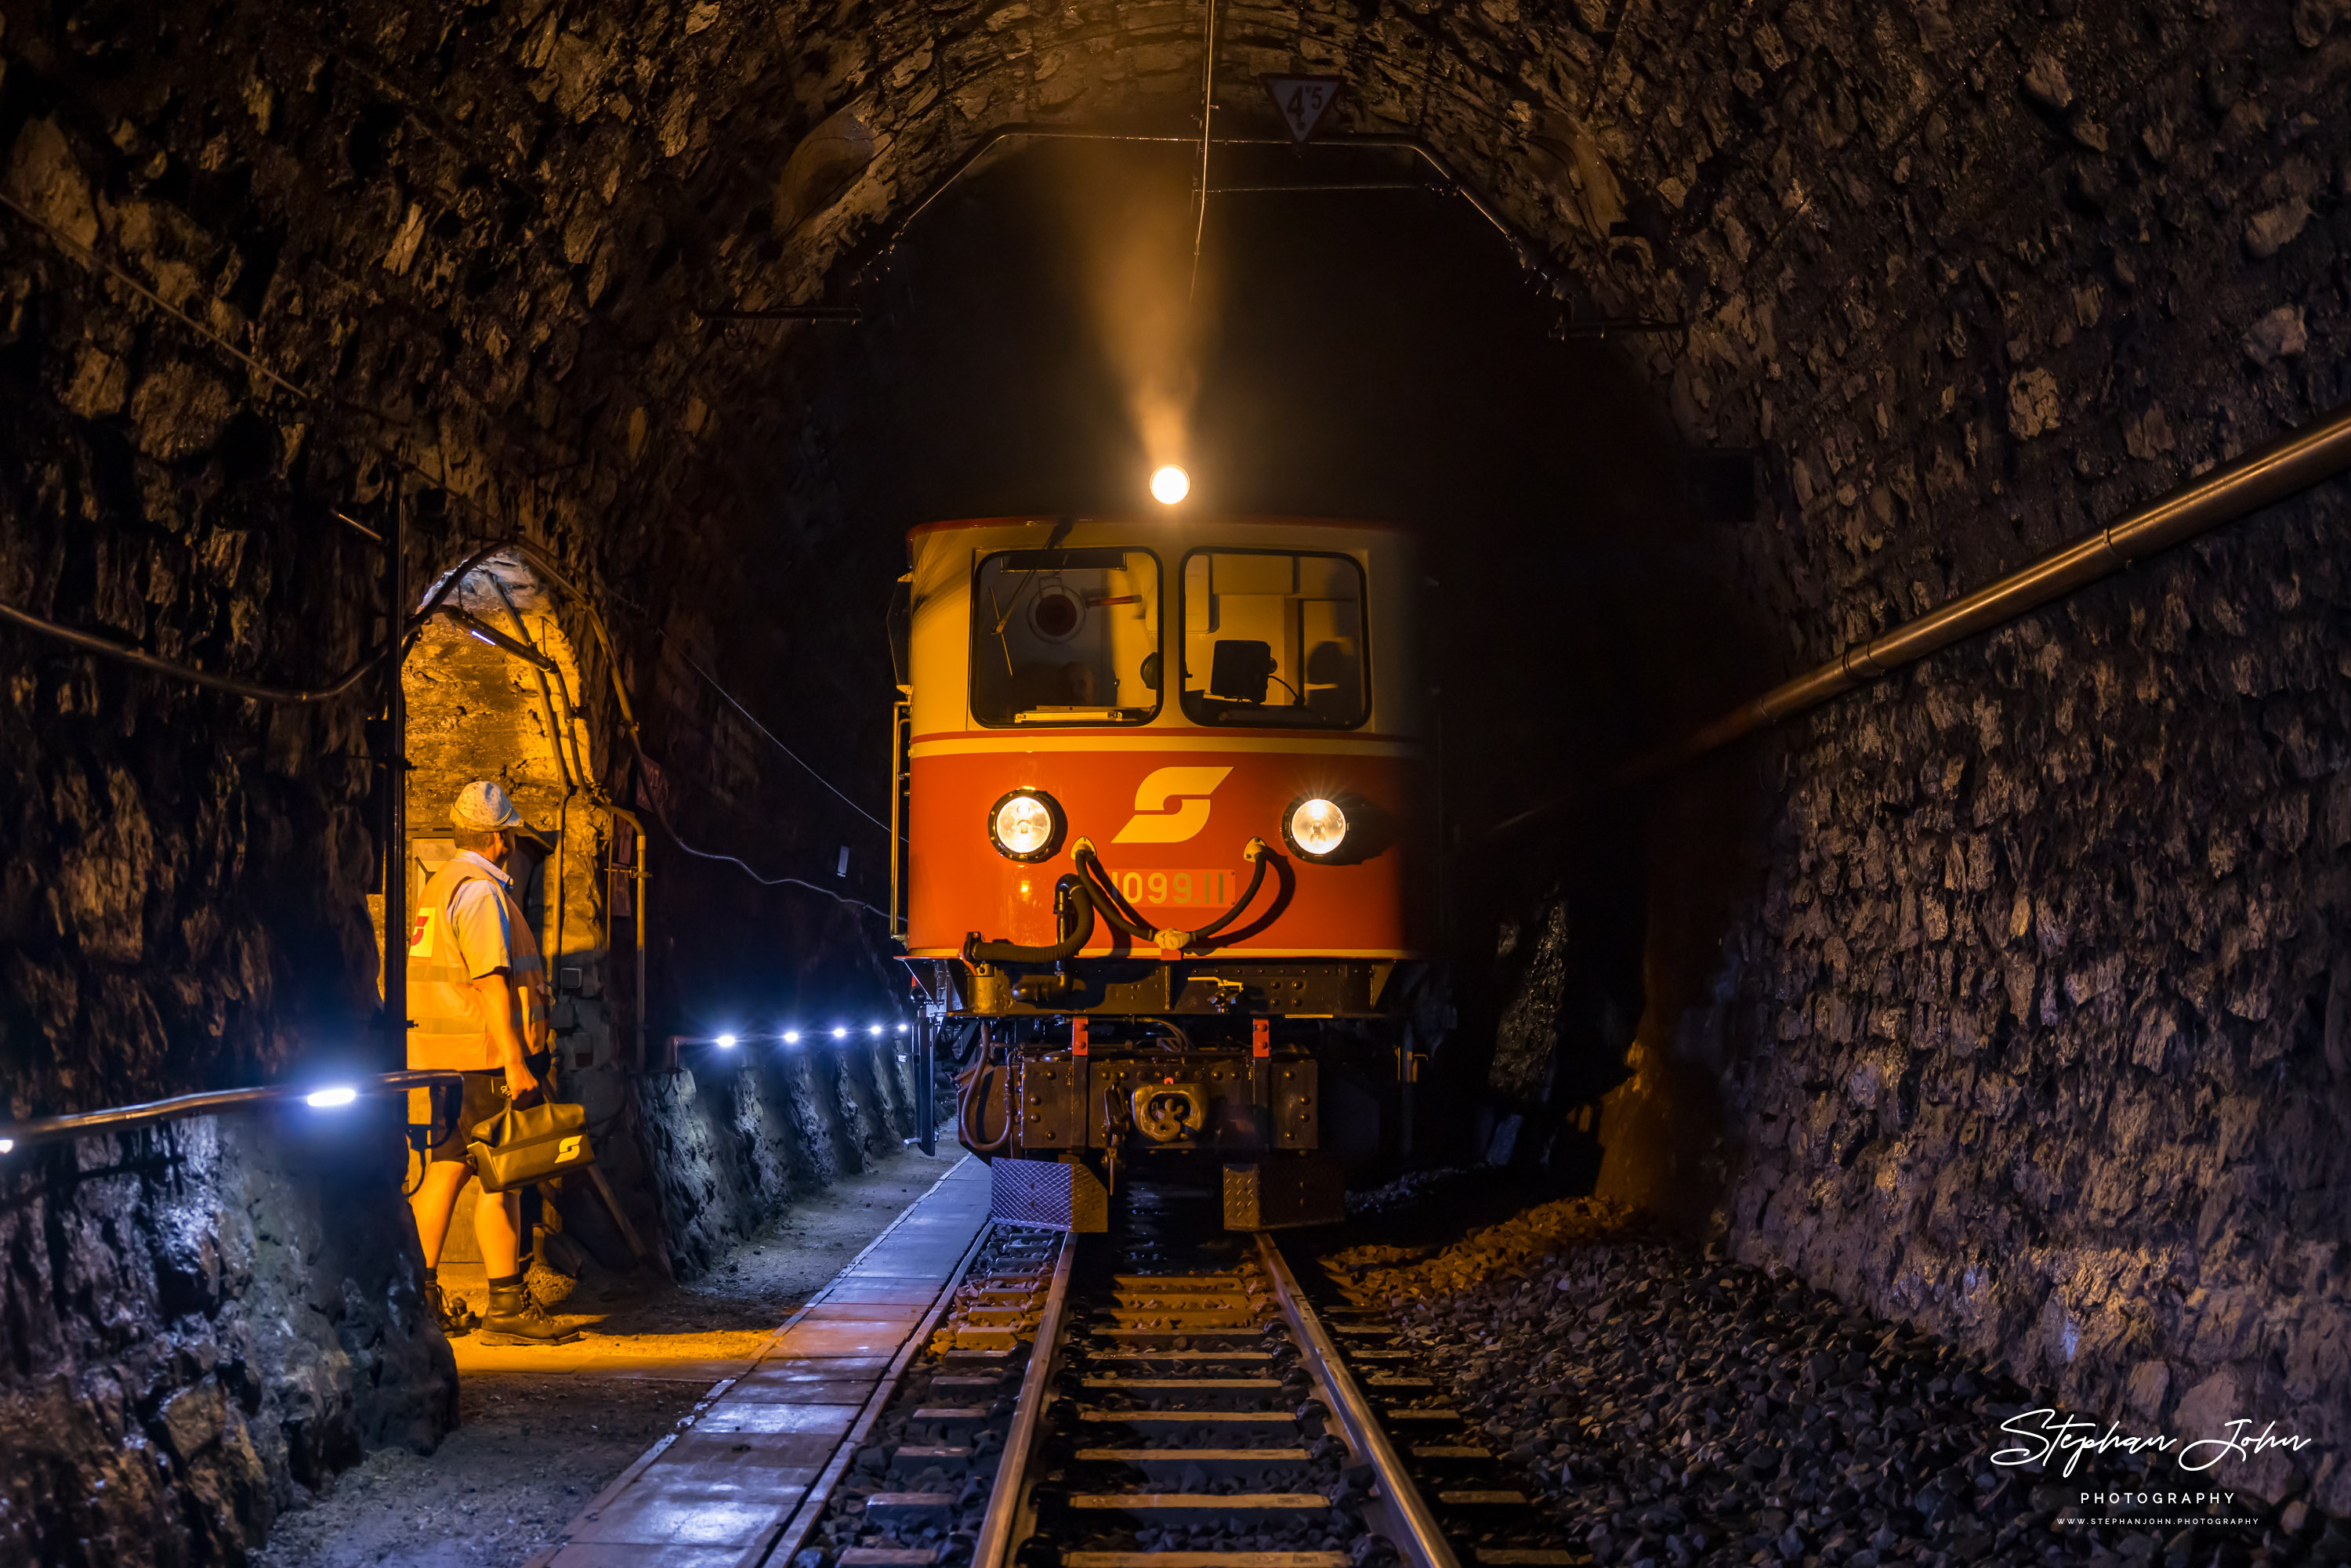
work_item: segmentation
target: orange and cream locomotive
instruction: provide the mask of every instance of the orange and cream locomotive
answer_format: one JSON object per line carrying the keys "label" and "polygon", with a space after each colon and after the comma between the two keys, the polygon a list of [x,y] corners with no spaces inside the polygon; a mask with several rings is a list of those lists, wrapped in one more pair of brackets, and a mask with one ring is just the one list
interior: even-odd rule
{"label": "orange and cream locomotive", "polygon": [[1123,1160],[1186,1155],[1221,1166],[1228,1225],[1244,1228],[1336,1217],[1339,1169],[1323,1150],[1326,1070],[1394,1076],[1395,1014],[1435,946],[1435,842],[1427,686],[1413,644],[1423,583],[1406,535],[1376,524],[1188,517],[962,521],[910,532],[910,604],[897,767],[906,849],[898,891],[907,955],[951,986],[952,1013],[980,1025],[960,1104],[962,1141],[994,1160],[998,1205],[1092,1224]]}

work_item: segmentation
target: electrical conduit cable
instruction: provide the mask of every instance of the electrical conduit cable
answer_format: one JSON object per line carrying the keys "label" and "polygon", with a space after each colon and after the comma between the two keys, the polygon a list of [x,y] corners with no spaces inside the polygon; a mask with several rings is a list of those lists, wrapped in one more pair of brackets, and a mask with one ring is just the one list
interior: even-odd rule
{"label": "electrical conduit cable", "polygon": [[202,687],[260,702],[301,706],[329,701],[345,695],[380,666],[399,644],[395,642],[378,648],[327,685],[316,688],[277,687],[194,669],[94,634],[56,623],[9,604],[0,602],[0,619],[91,652]]}
{"label": "electrical conduit cable", "polygon": [[[489,558],[501,553],[515,553],[580,603],[601,650],[632,750],[645,760],[639,729],[604,619],[586,595],[539,549],[524,541],[506,538],[477,549],[452,569],[398,637],[371,653],[328,685],[318,688],[277,687],[193,669],[0,602],[0,619],[157,674],[250,700],[300,706],[343,697],[395,652],[402,658],[419,629],[439,613],[544,674],[554,673],[561,684],[560,669],[526,641],[520,642],[459,608],[444,603],[461,580]],[[734,864],[764,886],[799,886],[889,920],[888,914],[862,901],[793,876],[767,877],[737,856],[703,851],[684,841],[656,800],[652,812],[681,852],[695,858]],[[575,770],[597,804],[611,811],[622,810],[580,764]]]}
{"label": "electrical conduit cable", "polygon": [[399,635],[363,657],[358,664],[326,685],[315,688],[280,687],[195,669],[92,633],[56,622],[11,604],[0,603],[0,620],[153,673],[246,699],[279,705],[304,706],[337,699],[348,694],[396,651],[402,658],[417,632],[434,613],[447,613],[490,635],[486,639],[503,646],[509,640],[460,611],[450,611],[443,604],[457,580],[478,561],[505,545],[479,553],[451,577],[403,626]]}
{"label": "electrical conduit cable", "polygon": [[984,1157],[1003,1149],[1008,1143],[1013,1126],[1008,1113],[1004,1130],[993,1141],[985,1137],[986,1085],[989,1073],[1005,1071],[1007,1068],[992,1060],[990,1044],[982,1039],[978,1061],[958,1083],[957,1128],[965,1146]]}
{"label": "electrical conduit cable", "polygon": [[[605,620],[588,595],[561,570],[542,549],[523,540],[507,539],[476,549],[450,572],[423,613],[430,614],[463,578],[496,554],[511,553],[544,575],[550,583],[580,604],[605,657],[607,672],[630,746],[643,765],[650,766]],[[691,857],[735,865],[763,886],[798,886],[888,920],[888,915],[867,903],[791,875],[768,877],[737,856],[701,850],[683,839],[656,796],[646,794],[651,812],[678,849]],[[602,808],[626,817],[643,836],[643,826],[589,777],[590,797]],[[556,674],[559,687],[564,685],[560,671],[530,648],[516,655]],[[487,639],[503,647],[508,640],[499,633]],[[469,632],[480,624],[470,616],[464,616]],[[563,695],[567,709],[572,706],[567,687]]]}

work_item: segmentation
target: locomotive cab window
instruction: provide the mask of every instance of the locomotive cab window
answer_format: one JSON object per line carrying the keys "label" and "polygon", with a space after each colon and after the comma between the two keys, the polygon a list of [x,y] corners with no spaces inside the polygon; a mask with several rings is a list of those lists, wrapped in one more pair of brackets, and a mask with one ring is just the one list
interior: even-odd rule
{"label": "locomotive cab window", "polygon": [[1363,570],[1355,559],[1343,555],[1206,550],[1188,555],[1183,566],[1183,707],[1196,723],[1291,727],[1353,727],[1367,717]]}
{"label": "locomotive cab window", "polygon": [[1016,550],[992,554],[980,561],[975,577],[972,616],[971,705],[977,722],[992,727],[1143,724],[1156,715],[1161,704],[1161,636],[1159,562],[1150,551],[1113,548]]}

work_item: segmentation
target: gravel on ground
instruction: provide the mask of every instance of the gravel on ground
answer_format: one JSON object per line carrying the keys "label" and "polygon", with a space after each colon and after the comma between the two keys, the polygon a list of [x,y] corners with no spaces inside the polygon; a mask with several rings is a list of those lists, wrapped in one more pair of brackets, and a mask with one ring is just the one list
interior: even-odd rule
{"label": "gravel on ground", "polygon": [[1994,1465],[1992,1453],[2022,1446],[2002,1423],[2064,1406],[1931,1335],[1849,1307],[1792,1279],[1663,1237],[1627,1213],[1588,1199],[1552,1199],[1466,1233],[1457,1219],[1465,1183],[1442,1176],[1357,1202],[1352,1247],[1334,1239],[1322,1263],[1341,1292],[1358,1304],[1384,1308],[1510,1467],[1532,1481],[1564,1542],[1599,1564],[1684,1568],[1695,1563],[1823,1568],[2011,1563],[2043,1568],[2224,1568],[2351,1562],[2351,1529],[2290,1499],[2278,1508],[2240,1492],[2231,1503],[2188,1507],[2083,1506],[2078,1492],[2210,1493],[2228,1480],[2182,1472],[2168,1456],[2105,1454],[2064,1475],[2063,1462]]}

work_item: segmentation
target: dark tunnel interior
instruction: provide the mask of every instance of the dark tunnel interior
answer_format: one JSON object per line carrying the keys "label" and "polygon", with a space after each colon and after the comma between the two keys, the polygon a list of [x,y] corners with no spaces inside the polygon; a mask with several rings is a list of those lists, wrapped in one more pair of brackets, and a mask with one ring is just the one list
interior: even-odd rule
{"label": "dark tunnel interior", "polygon": [[[1397,155],[1253,149],[1228,159],[1219,181],[1253,188],[1219,199],[1201,234],[1197,358],[1184,451],[1200,505],[1241,515],[1360,518],[1405,524],[1423,541],[1438,643],[1429,681],[1445,694],[1441,801],[1448,870],[1447,946],[1465,978],[1464,1101],[1477,1100],[1499,984],[1492,945],[1499,924],[1562,898],[1575,905],[1591,1061],[1565,1103],[1592,1104],[1622,1077],[1625,1039],[1605,1040],[1642,1010],[1644,864],[1629,833],[1493,829],[1520,811],[1597,788],[1609,771],[1741,695],[1742,674],[1769,653],[1770,630],[1709,556],[1710,530],[1751,518],[1750,455],[1688,451],[1604,342],[1563,338],[1559,317],[1490,225],[1465,204],[1429,189],[1281,193],[1280,181],[1397,185]],[[799,735],[854,736],[857,746],[831,753],[842,777],[883,778],[889,764],[872,715],[889,677],[881,637],[906,528],[957,516],[1133,516],[1149,465],[1118,362],[1095,319],[1100,273],[1129,256],[1171,294],[1188,281],[1189,152],[1177,146],[1064,143],[998,155],[935,204],[902,239],[867,297],[862,324],[743,324],[738,332],[805,334],[817,387],[802,441],[827,461],[779,483],[842,530],[798,549],[780,526],[766,600],[820,580],[829,613],[777,668],[855,673],[821,689],[838,706],[801,709]],[[677,985],[723,1019],[773,999],[727,996],[757,974],[738,955],[706,948]],[[1602,793],[1576,810],[1637,830],[1640,804]],[[1467,1103],[1430,1124],[1465,1146],[1480,1127]],[[1527,872],[1530,838],[1547,839]],[[1752,873],[1734,860],[1717,878]]]}
{"label": "dark tunnel interior", "polygon": [[[463,1499],[433,1562],[607,1562],[580,1531],[890,1227],[987,1190],[974,1224],[1103,1188],[1104,1212],[1149,1231],[1152,1186],[1222,1205],[1233,1229],[1320,1248],[1574,1534],[1478,1541],[1480,1568],[2250,1568],[2351,1563],[2351,7],[2314,0],[0,0],[0,1563],[260,1562],[284,1568],[424,1549],[400,1536],[332,1538],[392,1471],[453,1475],[503,1422],[582,1425],[586,1395],[484,1403],[554,1354],[618,1366],[601,1470]],[[1073,528],[1257,530],[1199,553],[1297,554],[1279,592],[1171,568],[1154,653],[1008,689],[1036,706],[998,726],[963,688],[979,570],[925,526],[982,520],[1010,572],[1102,581],[1071,614],[1146,598]],[[2223,1468],[2188,1525],[2084,1524],[1998,1423],[2037,1406],[2175,1439],[2255,1420],[2300,1436]],[[587,1169],[491,1193],[457,1121],[472,1122],[511,1020],[595,1144]],[[1255,834],[1309,946],[1206,933],[1211,904],[1149,904],[1118,867],[1199,833]],[[955,1510],[883,1501],[930,1531],[918,1556],[840,1511],[707,1552],[768,1568],[1054,1568],[1045,1547],[980,1563]],[[477,779],[530,831],[500,850],[545,1002],[475,988],[455,932]],[[1380,577],[1351,633],[1297,540],[1327,519],[1400,529],[1418,580]],[[1322,868],[1271,756],[1362,811],[1322,905],[1298,892]],[[1315,728],[1321,636],[1410,731]],[[490,1340],[437,1295],[567,1324],[559,1344]],[[900,1484],[895,1458],[841,1447],[831,1485]]]}

